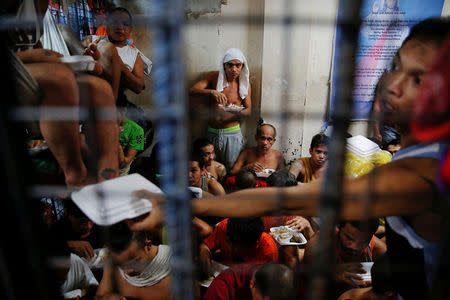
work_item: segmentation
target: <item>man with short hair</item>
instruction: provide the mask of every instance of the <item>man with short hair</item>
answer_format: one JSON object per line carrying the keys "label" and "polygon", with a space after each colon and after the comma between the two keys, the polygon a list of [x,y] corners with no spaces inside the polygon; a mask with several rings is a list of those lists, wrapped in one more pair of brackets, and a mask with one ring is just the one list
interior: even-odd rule
{"label": "man with short hair", "polygon": [[[210,72],[190,89],[190,95],[204,95],[210,98],[209,106],[212,112],[212,118],[209,122],[207,138],[213,142],[217,156],[217,160],[224,164],[228,171],[230,170],[242,149],[244,142],[240,127],[241,118],[251,116],[251,86],[249,80],[249,68],[246,59],[241,50],[235,48],[231,48],[226,51],[223,57],[218,71]],[[244,108],[241,110],[224,111],[223,107],[232,105]]]}
{"label": "man with short hair", "polygon": [[320,133],[315,135],[312,139],[309,151],[311,157],[303,157],[293,162],[289,168],[289,172],[295,176],[299,182],[306,183],[313,181],[321,176],[326,166],[328,153],[328,142],[329,138],[323,133]]}
{"label": "man with short hair", "polygon": [[230,172],[230,174],[235,175],[242,169],[250,170],[256,172],[261,172],[265,169],[281,170],[285,168],[284,160],[281,152],[275,149],[271,149],[276,140],[276,130],[274,126],[270,124],[262,124],[257,129],[255,137],[257,144],[255,147],[245,149],[240,153],[236,162]]}
{"label": "man with short hair", "polygon": [[102,278],[96,294],[96,299],[110,299],[116,290],[122,296],[128,299],[155,300],[166,300],[171,299],[171,289],[170,280],[171,274],[170,259],[171,255],[169,246],[165,245],[154,246],[150,238],[150,233],[145,231],[131,232],[124,223],[119,223],[110,227],[110,233],[111,239],[108,246],[111,259],[115,266],[105,264]]}
{"label": "man with short hair", "polygon": [[[334,252],[328,254],[333,255],[336,267],[333,276],[334,282],[332,288],[336,297],[343,293],[347,289],[352,287],[367,286],[368,282],[362,282],[363,278],[357,274],[364,273],[361,262],[373,262],[379,256],[387,251],[386,244],[374,235],[378,227],[378,219],[372,219],[364,222],[348,221],[341,221],[338,225],[338,229],[332,237]],[[312,258],[320,231],[310,239],[305,250],[304,263],[313,263]]]}
{"label": "man with short hair", "polygon": [[200,263],[203,270],[208,274],[210,274],[211,259],[216,251],[220,251],[220,262],[228,265],[240,263],[258,262],[262,263],[269,262],[276,262],[278,258],[278,253],[277,246],[271,236],[264,232],[264,224],[260,218],[249,218],[237,219],[232,218],[224,220],[217,225],[210,236],[206,238],[200,246]]}
{"label": "man with short hair", "polygon": [[277,263],[269,263],[265,264],[249,264],[237,265],[223,271],[213,281],[204,295],[204,300],[235,300],[242,299],[257,300],[261,299],[272,300],[285,300],[294,299],[296,294],[295,292],[296,288],[294,272],[285,265]]}
{"label": "man with short hair", "polygon": [[218,195],[225,194],[225,191],[221,184],[216,180],[209,179],[207,176],[202,176],[201,171],[203,166],[202,159],[194,154],[191,158],[188,163],[189,181],[189,186],[194,187],[200,188],[205,191],[214,195]]}
{"label": "man with short hair", "polygon": [[215,150],[214,146],[211,141],[205,138],[199,138],[194,142],[193,149],[194,152],[203,159],[203,171],[210,179],[214,179],[222,183],[227,174],[227,171],[224,165],[216,161],[215,160]]}

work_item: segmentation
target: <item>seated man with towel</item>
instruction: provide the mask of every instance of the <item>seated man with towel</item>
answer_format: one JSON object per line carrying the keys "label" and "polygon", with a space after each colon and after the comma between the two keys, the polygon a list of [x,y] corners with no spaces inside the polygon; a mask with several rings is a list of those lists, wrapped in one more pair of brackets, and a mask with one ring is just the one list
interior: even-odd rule
{"label": "seated man with towel", "polygon": [[128,299],[139,299],[160,300],[171,299],[170,275],[171,271],[169,260],[171,255],[169,246],[165,245],[161,245],[157,246],[152,244],[149,232],[143,231],[131,232],[124,223],[119,223],[110,227],[110,233],[111,239],[108,247],[110,251],[110,256],[114,266],[109,265],[105,265],[102,278],[95,299],[112,299],[115,288],[120,295]]}
{"label": "seated man with towel", "polygon": [[[209,122],[207,138],[213,142],[215,149],[217,160],[224,164],[228,171],[233,166],[244,144],[243,137],[240,128],[241,116],[250,116],[251,112],[251,87],[249,81],[249,69],[246,59],[240,49],[232,48],[227,50],[223,58],[219,67],[219,71],[214,71],[209,73],[202,79],[196,83],[190,90],[190,95],[209,95],[211,100],[209,104],[213,112],[212,118]],[[224,106],[233,105],[245,107],[240,111],[225,111],[219,107],[219,103]]]}

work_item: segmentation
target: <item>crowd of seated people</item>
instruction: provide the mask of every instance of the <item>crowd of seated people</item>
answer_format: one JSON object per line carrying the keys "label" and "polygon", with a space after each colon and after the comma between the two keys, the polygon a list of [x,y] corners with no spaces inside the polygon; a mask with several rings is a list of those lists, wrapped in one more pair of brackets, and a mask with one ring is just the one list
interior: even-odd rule
{"label": "crowd of seated people", "polygon": [[[213,71],[194,84],[189,91],[191,95],[205,98],[213,113],[206,136],[192,142],[187,169],[188,186],[202,190],[201,196],[192,201],[192,226],[195,239],[193,253],[195,285],[210,279],[210,285],[195,290],[197,299],[303,299],[306,287],[304,270],[315,261],[314,248],[321,234],[318,207],[321,184],[327,168],[329,137],[322,132],[313,136],[309,149],[310,157],[300,157],[287,165],[281,151],[274,149],[277,133],[275,126],[265,123],[259,124],[254,135],[256,146],[246,147],[240,128],[241,122],[252,114],[250,72],[246,57],[239,49],[231,48],[224,54],[218,71]],[[334,261],[331,290],[334,299],[412,299],[425,296],[432,286],[430,266],[437,261],[442,233],[439,229],[449,220],[444,219],[445,204],[437,186],[436,174],[441,143],[437,149],[422,148],[409,131],[410,120],[397,120],[399,114],[411,114],[419,93],[421,79],[433,68],[435,59],[449,57],[438,53],[450,31],[448,19],[431,19],[416,25],[395,56],[392,69],[384,75],[377,88],[378,110],[386,115],[386,123],[395,128],[398,138],[388,140],[384,135],[384,124],[380,126],[383,147],[395,155],[392,163],[378,167],[377,194],[371,209],[357,199],[345,198],[333,235],[329,237],[334,251],[328,254]],[[126,110],[119,105],[126,100],[123,92],[126,88],[138,94],[145,88],[143,75],[150,72],[151,63],[138,49],[126,44],[132,28],[132,16],[125,8],[116,8],[107,15],[107,36],[89,36],[84,40],[85,52],[98,62],[93,73],[75,73],[59,62],[61,55],[53,51],[35,48],[37,40],[28,41],[31,49],[19,50],[17,40],[12,39],[10,55],[16,69],[17,89],[26,105],[78,108],[109,109],[114,117],[83,123],[80,131],[79,120],[63,121],[42,118],[37,134],[44,138],[63,172],[66,186],[79,187],[128,174],[137,152],[144,149],[144,128],[126,116]],[[92,222],[69,198],[65,199],[64,217],[50,226],[49,233],[60,249],[54,252],[68,260],[57,284],[64,298],[106,299],[171,299],[171,251],[164,235],[164,219],[158,196],[143,193],[153,204],[152,212],[140,218],[119,223],[105,230]],[[365,192],[369,187],[369,179],[363,176],[353,180],[345,179],[344,188],[347,194]],[[102,273],[92,269],[92,260],[98,257],[98,249],[105,249],[112,264],[104,264]],[[274,230],[275,226],[305,239],[303,243],[294,238],[284,243]],[[404,271],[394,266],[409,260],[422,265],[406,276]],[[374,262],[371,281],[362,281],[362,262]],[[411,191],[427,196],[425,201],[399,194]],[[212,266],[215,261],[228,267],[219,274],[214,274]],[[387,216],[381,239],[378,218]],[[89,104],[83,97],[85,87],[89,94]],[[387,196],[386,192],[397,192],[396,198]],[[96,166],[87,165],[93,156]],[[408,282],[414,283],[414,287],[408,291]],[[403,258],[402,249],[409,249]]]}

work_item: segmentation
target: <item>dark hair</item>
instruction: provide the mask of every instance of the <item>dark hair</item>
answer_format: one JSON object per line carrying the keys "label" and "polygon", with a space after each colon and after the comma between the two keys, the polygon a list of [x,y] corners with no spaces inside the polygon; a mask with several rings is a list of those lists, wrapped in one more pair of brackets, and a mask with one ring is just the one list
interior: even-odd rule
{"label": "dark hair", "polygon": [[240,189],[243,189],[252,188],[256,187],[256,175],[253,171],[241,169],[236,175],[235,178],[236,187]]}
{"label": "dark hair", "polygon": [[434,18],[429,18],[418,23],[412,27],[409,34],[407,38],[403,41],[402,46],[409,41],[413,39],[417,39],[422,41],[433,42],[437,43],[439,45],[443,44],[450,33],[450,17],[436,17]]}
{"label": "dark hair", "polygon": [[259,290],[263,297],[268,297],[272,300],[283,300],[294,299],[296,294],[295,292],[296,288],[296,284],[294,276],[294,272],[287,266],[279,263],[268,263],[259,268],[255,273],[255,288]]}
{"label": "dark hair", "polygon": [[122,13],[126,13],[129,17],[130,23],[131,26],[133,24],[133,20],[131,14],[126,8],[122,7],[116,7],[112,9],[107,13],[107,17],[110,18],[112,14],[118,12]]}
{"label": "dark hair", "polygon": [[261,134],[262,128],[264,126],[268,126],[272,127],[272,128],[274,131],[274,138],[275,138],[277,134],[276,129],[273,125],[266,123],[262,123],[264,124],[259,124],[257,127],[256,131],[256,135],[258,138]]}
{"label": "dark hair", "polygon": [[282,187],[295,186],[299,184],[296,180],[295,176],[286,170],[280,170],[271,174],[267,179],[267,185],[270,187]]}
{"label": "dark hair", "polygon": [[198,162],[200,168],[203,168],[204,164],[204,162],[200,155],[197,152],[193,151],[190,156],[189,161]]}
{"label": "dark hair", "polygon": [[343,221],[339,222],[338,227],[338,228],[342,228],[343,227],[348,223],[352,226],[356,228],[360,231],[363,232],[367,232],[373,235],[376,231],[379,225],[379,219],[375,218],[376,219],[370,219],[366,221]]}
{"label": "dark hair", "polygon": [[144,247],[146,239],[150,238],[150,233],[146,231],[140,231],[132,232],[129,228],[124,222],[121,222],[108,227],[107,232],[108,230],[107,236],[109,237],[109,241],[106,243],[112,252],[120,253],[127,249],[133,241],[137,243],[140,247]]}
{"label": "dark hair", "polygon": [[393,282],[393,275],[391,270],[390,263],[388,257],[386,253],[378,256],[371,269],[372,287],[374,294],[381,294],[386,292],[395,291],[395,288]]}
{"label": "dark hair", "polygon": [[329,141],[329,137],[327,136],[323,133],[319,133],[319,134],[314,135],[311,141],[310,148],[311,149],[313,149],[318,147],[321,145],[327,146],[328,148]]}
{"label": "dark hair", "polygon": [[227,225],[227,237],[232,244],[237,244],[247,246],[251,246],[257,243],[263,233],[264,227],[263,221],[259,218],[229,218]]}
{"label": "dark hair", "polygon": [[209,139],[203,138],[199,138],[195,140],[193,144],[193,147],[192,151],[198,155],[201,156],[202,153],[201,148],[202,148],[209,145],[213,145],[213,144]]}

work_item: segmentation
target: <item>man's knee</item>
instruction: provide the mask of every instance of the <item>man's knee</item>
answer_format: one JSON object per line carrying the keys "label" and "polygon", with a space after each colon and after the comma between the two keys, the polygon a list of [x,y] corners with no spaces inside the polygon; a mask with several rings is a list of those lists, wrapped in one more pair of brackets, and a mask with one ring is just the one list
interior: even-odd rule
{"label": "man's knee", "polygon": [[[61,102],[53,104],[70,105],[78,105],[78,93],[76,80],[73,71],[63,64],[43,63],[33,64],[27,67],[30,71],[31,75],[35,78],[44,95],[44,102],[46,99],[50,102]],[[58,95],[58,98],[53,96]]]}
{"label": "man's knee", "polygon": [[[91,75],[83,75],[76,78],[79,86],[80,92],[81,97],[89,97],[89,102],[91,106],[115,106],[115,101],[112,89],[110,84],[105,80],[101,78]],[[80,99],[83,103],[87,103],[87,99]]]}

